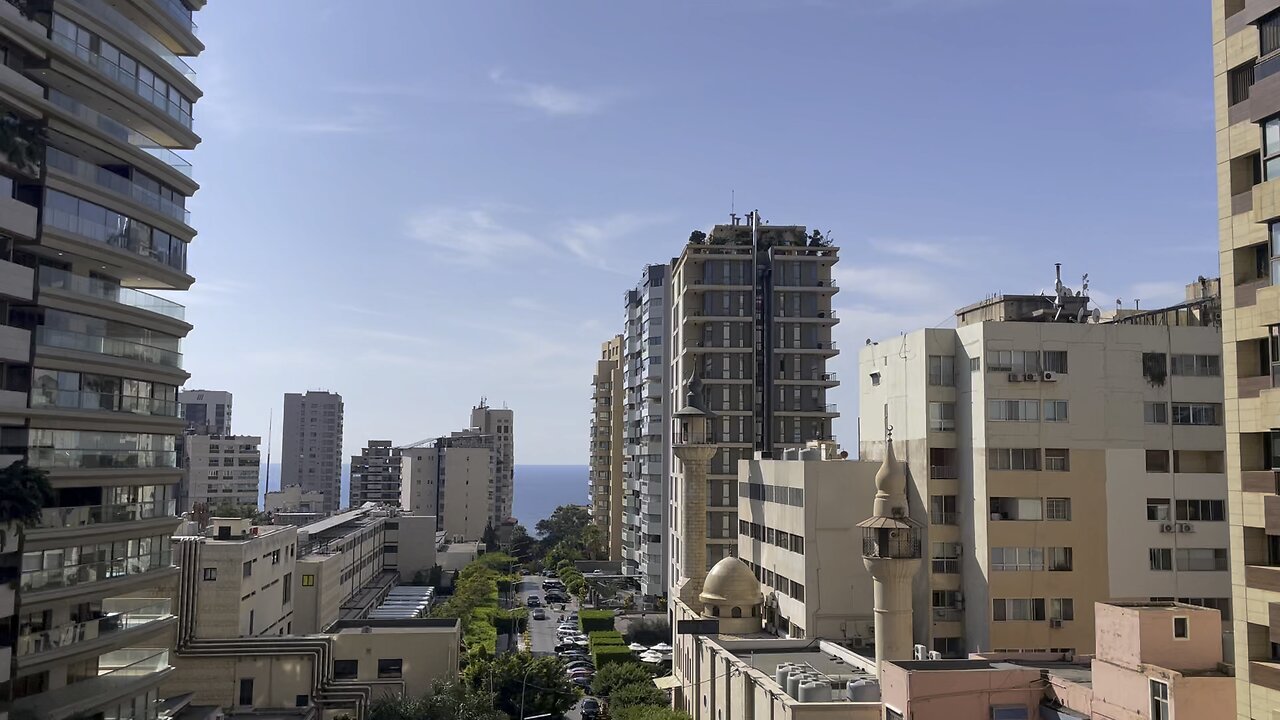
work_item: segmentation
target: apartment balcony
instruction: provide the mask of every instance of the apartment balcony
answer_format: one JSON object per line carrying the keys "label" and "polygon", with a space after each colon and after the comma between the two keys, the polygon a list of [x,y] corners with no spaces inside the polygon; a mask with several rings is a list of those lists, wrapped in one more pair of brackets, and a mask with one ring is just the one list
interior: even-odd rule
{"label": "apartment balcony", "polygon": [[1234,307],[1239,308],[1252,306],[1256,304],[1258,291],[1263,288],[1268,287],[1272,282],[1265,278],[1237,285],[1234,288]]}
{"label": "apartment balcony", "polygon": [[112,194],[159,216],[178,223],[187,228],[191,228],[191,212],[184,207],[120,175],[88,162],[55,147],[49,147],[46,152],[46,163],[49,169],[90,188]]}
{"label": "apartment balcony", "polygon": [[957,466],[943,465],[931,465],[929,477],[932,479],[959,479],[959,474]]}
{"label": "apartment balcony", "polygon": [[1260,375],[1258,376],[1251,376],[1239,377],[1237,380],[1237,396],[1242,399],[1251,398],[1259,398],[1264,390],[1271,390],[1274,386],[1274,381],[1271,375]]}
{"label": "apartment balcony", "polygon": [[790,323],[813,324],[827,326],[833,326],[839,322],[838,314],[833,310],[829,311],[819,311],[803,314],[787,314],[781,313],[775,314],[774,318],[775,322]]}
{"label": "apartment balcony", "polygon": [[753,290],[753,286],[749,283],[741,283],[737,279],[722,277],[713,277],[705,276],[701,278],[694,278],[689,284],[690,288],[696,290],[719,290],[742,291],[749,291]]}
{"label": "apartment balcony", "polygon": [[86,217],[81,217],[46,204],[43,220],[43,243],[56,250],[65,250],[114,267],[128,276],[142,278],[145,282],[172,289],[187,289],[194,280],[186,272],[186,245],[179,240],[163,247],[153,244],[154,237],[142,223],[131,222],[126,230],[114,228]]}
{"label": "apartment balcony", "polygon": [[1241,472],[1242,490],[1247,492],[1280,493],[1280,475],[1274,470],[1249,470]]}
{"label": "apartment balcony", "polygon": [[36,343],[38,349],[51,348],[69,350],[127,360],[170,368],[181,374],[182,360],[181,353],[152,346],[133,341],[55,329],[47,326],[41,326],[37,328]]}
{"label": "apartment balcony", "polygon": [[834,341],[828,341],[823,340],[804,343],[799,346],[780,346],[775,348],[775,352],[780,352],[800,354],[814,354],[824,356],[833,356],[838,354],[838,344]]}
{"label": "apartment balcony", "polygon": [[795,409],[787,408],[774,409],[774,413],[778,415],[808,416],[813,417],[834,417],[839,415],[838,409],[836,404],[826,404],[808,408],[799,408]]}
{"label": "apartment balcony", "polygon": [[31,332],[24,329],[6,325],[0,325],[0,360],[4,360],[22,363],[29,363],[31,356]]}
{"label": "apartment balcony", "polygon": [[712,308],[691,308],[685,310],[683,314],[684,323],[693,325],[705,323],[730,322],[752,322],[753,316],[744,312],[740,314],[731,311]]}
{"label": "apartment balcony", "polygon": [[1245,565],[1245,583],[1246,587],[1274,592],[1280,592],[1280,567],[1257,565]]}
{"label": "apartment balcony", "polygon": [[176,507],[175,500],[171,499],[166,501],[144,502],[123,504],[45,508],[41,513],[41,517],[28,530],[30,538],[38,538],[62,530],[72,530],[78,535],[85,535],[80,529],[86,527],[116,525],[123,523],[133,523],[160,519],[169,520],[176,519]]}
{"label": "apartment balcony", "polygon": [[37,227],[38,209],[34,206],[9,197],[0,197],[0,229],[17,237],[34,241],[37,235]]}
{"label": "apartment balcony", "polygon": [[774,379],[775,384],[788,385],[811,385],[827,387],[833,387],[839,384],[838,379],[838,374],[834,372],[814,372],[793,376],[781,376]]}
{"label": "apartment balcony", "polygon": [[24,595],[24,602],[34,602],[44,593],[62,595],[53,591],[75,588],[86,588],[90,590],[106,589],[108,582],[112,588],[122,585],[131,585],[126,579],[141,580],[161,577],[173,573],[170,552],[166,550],[151,556],[98,561],[52,569],[23,571],[20,580],[20,588]]}
{"label": "apartment balcony", "polygon": [[16,70],[4,65],[0,65],[0,88],[19,101],[18,105],[30,115],[40,115],[39,108],[43,100],[43,90],[39,84],[26,77]]}
{"label": "apartment balcony", "polygon": [[748,353],[752,352],[752,348],[745,344],[732,346],[719,344],[712,340],[702,341],[695,340],[685,344],[685,350],[694,353]]}
{"label": "apartment balcony", "polygon": [[958,525],[959,516],[959,512],[949,512],[941,511],[939,512],[931,512],[930,517],[930,524],[937,525],[951,526]]}
{"label": "apartment balcony", "polygon": [[1249,661],[1249,683],[1280,692],[1280,662],[1266,661]]}
{"label": "apartment balcony", "polygon": [[827,294],[833,295],[840,290],[833,282],[823,281],[820,280],[813,284],[784,284],[775,282],[773,289],[778,292],[794,292]]}
{"label": "apartment balcony", "polygon": [[958,608],[948,608],[934,607],[932,610],[932,618],[934,622],[963,622],[963,611]]}
{"label": "apartment balcony", "polygon": [[27,715],[45,720],[65,720],[71,717],[85,717],[93,715],[99,710],[119,703],[124,700],[144,695],[159,684],[172,670],[167,649],[132,648],[106,653],[98,658],[98,672],[96,676],[47,692],[15,700],[10,707],[12,716]]}
{"label": "apartment balcony", "polygon": [[108,650],[113,647],[132,645],[172,626],[177,618],[171,613],[171,600],[167,598],[107,598],[102,601],[102,616],[85,622],[73,623],[41,632],[18,636],[16,646],[17,663],[21,669],[68,656]]}

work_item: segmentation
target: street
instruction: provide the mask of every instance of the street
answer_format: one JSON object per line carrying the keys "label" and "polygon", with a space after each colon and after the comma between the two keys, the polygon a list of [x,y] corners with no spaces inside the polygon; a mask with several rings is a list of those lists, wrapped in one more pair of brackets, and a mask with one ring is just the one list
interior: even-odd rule
{"label": "street", "polygon": [[[559,624],[558,620],[561,615],[577,609],[576,600],[564,606],[564,610],[549,608],[545,608],[546,620],[534,620],[531,616],[529,622],[531,648],[528,649],[535,655],[554,655],[557,642],[556,628]],[[544,593],[540,585],[545,578],[538,576],[526,576],[522,577],[517,586],[517,602],[522,606],[526,605],[527,598],[531,595],[544,599]],[[580,720],[579,708],[576,706],[564,715],[570,720]]]}

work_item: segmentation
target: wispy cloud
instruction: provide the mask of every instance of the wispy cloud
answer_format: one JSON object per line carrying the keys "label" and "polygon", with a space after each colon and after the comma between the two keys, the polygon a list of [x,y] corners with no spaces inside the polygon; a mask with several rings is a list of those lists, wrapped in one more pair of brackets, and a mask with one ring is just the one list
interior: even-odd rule
{"label": "wispy cloud", "polygon": [[614,267],[609,258],[616,258],[620,241],[630,235],[646,228],[663,223],[667,218],[660,216],[645,216],[629,213],[620,213],[597,220],[572,220],[561,234],[561,241],[567,250],[587,264],[605,270],[630,274],[630,268],[624,270]]}
{"label": "wispy cloud", "polygon": [[992,248],[993,244],[990,238],[964,237],[958,237],[938,240],[925,240],[901,238],[875,238],[869,242],[873,249],[883,254],[914,259],[939,265],[952,266],[967,264],[967,259],[973,255],[967,251],[977,247]]}
{"label": "wispy cloud", "polygon": [[492,207],[455,208],[438,206],[424,209],[411,216],[407,224],[408,235],[433,249],[440,250],[439,261],[470,265],[484,265],[501,258],[511,259],[514,255],[545,251],[545,244],[527,231],[512,226],[500,219]]}
{"label": "wispy cloud", "polygon": [[548,83],[536,83],[524,81],[509,77],[502,69],[495,69],[489,72],[490,80],[505,91],[505,96],[508,101],[518,105],[538,110],[550,116],[574,116],[595,114],[603,110],[609,100],[605,95],[573,90]]}

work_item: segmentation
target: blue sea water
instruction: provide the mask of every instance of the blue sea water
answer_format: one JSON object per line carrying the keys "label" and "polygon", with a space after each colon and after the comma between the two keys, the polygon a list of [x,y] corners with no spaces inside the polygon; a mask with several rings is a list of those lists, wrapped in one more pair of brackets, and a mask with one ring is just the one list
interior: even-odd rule
{"label": "blue sea water", "polygon": [[[548,517],[557,506],[567,504],[588,504],[587,489],[588,467],[584,465],[526,465],[516,464],[514,471],[515,492],[513,513],[531,534],[538,520]],[[269,469],[264,463],[263,479],[270,470],[271,489],[279,489],[280,467],[278,463],[272,463]],[[349,479],[349,465],[343,464],[341,486],[344,503],[348,497]]]}

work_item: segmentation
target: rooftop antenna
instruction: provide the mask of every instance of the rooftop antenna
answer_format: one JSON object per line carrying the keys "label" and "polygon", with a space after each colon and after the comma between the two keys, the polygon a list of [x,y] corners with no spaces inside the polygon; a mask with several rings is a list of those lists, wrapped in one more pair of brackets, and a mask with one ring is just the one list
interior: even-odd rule
{"label": "rooftop antenna", "polygon": [[736,217],[736,203],[735,190],[731,188],[731,217]]}
{"label": "rooftop antenna", "polygon": [[268,447],[267,452],[266,479],[264,487],[264,503],[265,501],[265,492],[270,492],[271,450],[273,427],[273,421],[274,409],[271,409],[269,416]]}

